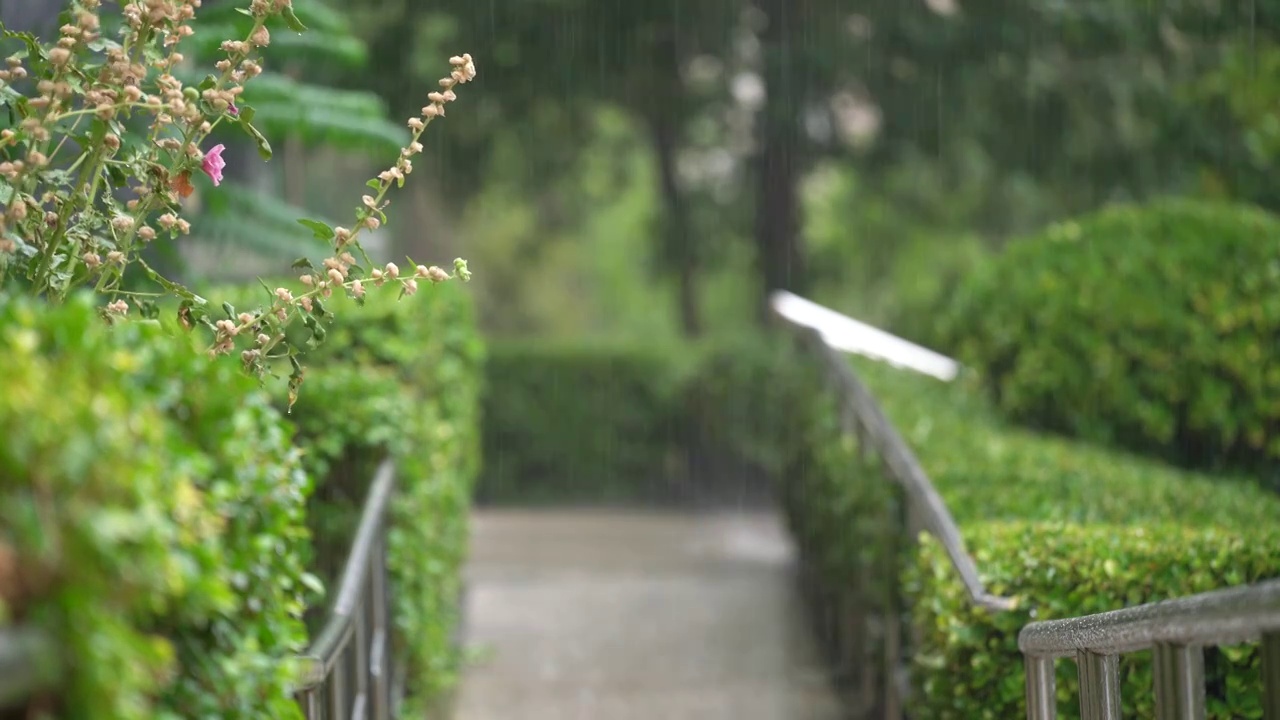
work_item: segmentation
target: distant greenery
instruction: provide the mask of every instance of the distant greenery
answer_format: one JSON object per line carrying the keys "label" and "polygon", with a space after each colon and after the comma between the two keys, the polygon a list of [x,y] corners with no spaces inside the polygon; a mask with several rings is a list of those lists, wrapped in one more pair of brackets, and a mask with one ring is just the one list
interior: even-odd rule
{"label": "distant greenery", "polygon": [[478,490],[481,500],[527,502],[550,501],[618,501],[659,496],[685,474],[684,444],[686,437],[681,362],[664,347],[648,348],[635,345],[586,345],[563,343],[509,342],[492,344],[488,363],[484,412],[484,473]]}

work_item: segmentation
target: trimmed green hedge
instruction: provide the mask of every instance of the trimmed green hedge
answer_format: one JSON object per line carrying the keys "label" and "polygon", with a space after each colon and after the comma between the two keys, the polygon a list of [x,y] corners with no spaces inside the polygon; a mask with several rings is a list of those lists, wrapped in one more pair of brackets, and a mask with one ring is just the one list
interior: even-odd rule
{"label": "trimmed green hedge", "polygon": [[174,328],[140,322],[107,329],[87,297],[78,297],[57,308],[22,300],[0,299],[0,361],[6,372],[0,403],[0,622],[32,624],[51,632],[73,665],[55,700],[67,715],[125,718],[188,717],[297,717],[298,710],[288,691],[298,669],[290,659],[305,647],[306,634],[301,617],[315,582],[304,573],[304,504],[311,486],[290,443],[291,430],[255,382],[229,363],[212,361]]}
{"label": "trimmed green hedge", "polygon": [[1166,200],[1142,206],[1112,206],[1013,243],[964,284],[945,323],[945,334],[964,360],[980,370],[1000,409],[1018,422],[1155,455],[1192,466],[1240,465],[1253,469],[1274,465],[1280,450],[1280,347],[1273,341],[1280,331],[1280,219],[1254,207],[1185,200]]}
{"label": "trimmed green hedge", "polygon": [[[456,284],[442,284],[402,300],[389,293],[372,293],[362,302],[336,297],[325,303],[329,313],[325,342],[306,356],[306,380],[293,410],[307,466],[318,480],[309,520],[316,534],[317,566],[327,580],[337,576],[349,548],[361,508],[376,466],[385,456],[395,459],[398,470],[397,492],[391,504],[392,526],[388,548],[397,654],[408,662],[406,716],[418,714],[454,683],[460,660],[454,637],[459,617],[462,566],[466,553],[471,493],[480,464],[479,413],[484,347],[475,330],[470,296]],[[277,405],[286,407],[287,395],[277,383]],[[309,333],[299,322],[289,332]]]}
{"label": "trimmed green hedge", "polygon": [[[1280,575],[1280,532],[1274,528],[1280,502],[1248,480],[1205,476],[1097,448],[1002,426],[983,400],[965,389],[868,362],[856,362],[857,369],[915,452],[954,514],[991,591],[1017,598],[1020,610],[1001,614],[974,611],[941,549],[927,539],[915,554],[904,556],[893,518],[900,516],[902,502],[871,456],[865,464],[857,462],[856,441],[836,428],[830,407],[813,409],[793,443],[787,471],[789,511],[799,541],[824,578],[825,587],[860,593],[854,600],[878,611],[900,594],[912,612],[912,628],[919,643],[914,649],[912,714],[920,718],[1008,718],[1025,713],[1021,659],[1016,647],[1016,632],[1033,617],[1043,619],[1101,611]],[[1257,652],[1247,648],[1233,648],[1209,656],[1210,718],[1258,718]],[[1151,716],[1150,663],[1125,660],[1125,717]],[[1059,664],[1060,715],[1076,718],[1075,675],[1069,662]],[[852,582],[878,579],[872,589]]]}
{"label": "trimmed green hedge", "polygon": [[[1017,647],[1017,633],[1026,622],[1095,613],[1280,576],[1280,530],[1272,524],[1241,531],[1220,527],[1195,528],[1177,524],[1087,525],[1049,522],[983,522],[966,527],[964,534],[991,592],[1018,598],[1019,610],[997,615],[972,609],[939,544],[927,540],[906,574],[905,589],[912,602],[914,626],[922,632],[913,667],[917,698],[914,718],[1012,718],[1025,714],[1022,660]],[[1207,718],[1231,719],[1262,718],[1260,660],[1256,647],[1240,646],[1206,652]],[[1150,653],[1125,656],[1121,663],[1123,717],[1150,718],[1155,714]],[[1057,662],[1059,718],[1079,718],[1078,679],[1073,662]]]}
{"label": "trimmed green hedge", "polygon": [[520,342],[501,342],[490,345],[484,406],[483,442],[485,465],[478,496],[483,501],[532,502],[573,500],[587,502],[629,500],[661,495],[685,473],[684,443],[687,431],[683,398],[685,367],[681,353],[651,347]]}

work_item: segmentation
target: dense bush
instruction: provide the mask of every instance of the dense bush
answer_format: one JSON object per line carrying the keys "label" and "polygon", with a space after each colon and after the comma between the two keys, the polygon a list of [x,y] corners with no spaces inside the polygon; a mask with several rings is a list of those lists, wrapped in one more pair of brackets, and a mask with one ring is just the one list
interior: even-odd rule
{"label": "dense bush", "polygon": [[[1040,619],[1096,612],[1280,575],[1280,534],[1273,529],[1280,503],[1246,478],[1209,477],[1087,445],[1042,436],[1004,426],[982,399],[960,384],[947,384],[868,362],[856,362],[857,370],[917,455],[954,514],[991,591],[1016,598],[1019,610],[995,614],[973,609],[942,550],[927,540],[916,553],[902,557],[901,505],[891,481],[880,473],[873,451],[860,462],[857,439],[839,429],[831,399],[816,391],[817,402],[796,418],[796,430],[782,440],[787,507],[798,542],[837,604],[875,613],[900,597],[913,612],[913,718],[1009,718],[1024,712],[1021,661],[1016,646],[1017,631],[1033,617]],[[1209,655],[1210,716],[1220,718],[1258,717],[1257,652],[1248,648],[1231,648]],[[1125,661],[1126,718],[1151,716],[1150,665],[1139,659]],[[1074,673],[1069,662],[1059,668],[1062,717],[1077,717]]]}
{"label": "dense bush", "polygon": [[484,454],[486,462],[480,486],[480,499],[534,502],[545,499],[590,501],[630,499],[659,493],[685,470],[682,446],[687,431],[682,393],[686,367],[681,354],[650,347],[521,343],[495,343],[490,350],[484,411]]}
{"label": "dense bush", "polygon": [[[484,348],[475,331],[469,297],[460,287],[450,284],[432,287],[414,297],[399,300],[385,292],[361,302],[339,297],[328,303],[327,342],[308,355],[307,377],[292,412],[299,426],[299,443],[306,451],[306,465],[317,479],[317,490],[310,508],[310,523],[316,533],[317,567],[326,578],[335,578],[345,560],[374,469],[383,458],[393,458],[397,466],[397,489],[391,505],[392,527],[388,548],[398,655],[407,661],[410,696],[405,712],[413,715],[453,682],[459,660],[453,637],[457,622],[462,567],[468,536],[467,520],[473,483],[479,467],[479,396]],[[291,329],[304,341],[308,330],[300,325]],[[276,403],[285,407],[289,399],[281,392]]]}
{"label": "dense bush", "polygon": [[296,668],[291,658],[305,646],[306,636],[301,617],[315,581],[302,571],[308,536],[302,513],[309,486],[290,443],[291,431],[253,380],[228,363],[212,361],[178,330],[144,322],[106,328],[88,298],[78,297],[58,308],[20,300],[0,300],[0,353],[7,381],[0,395],[0,521],[0,621],[33,624],[53,634],[71,669],[57,699],[71,716],[151,717],[294,717],[299,712],[289,693]]}
{"label": "dense bush", "polygon": [[1280,458],[1280,357],[1273,341],[1280,329],[1280,220],[1252,207],[1170,199],[1144,206],[1113,206],[1014,243],[966,283],[957,297],[945,332],[964,360],[980,369],[1000,408],[1012,418],[1035,426],[1117,445],[1198,466],[1240,462],[1256,466]]}

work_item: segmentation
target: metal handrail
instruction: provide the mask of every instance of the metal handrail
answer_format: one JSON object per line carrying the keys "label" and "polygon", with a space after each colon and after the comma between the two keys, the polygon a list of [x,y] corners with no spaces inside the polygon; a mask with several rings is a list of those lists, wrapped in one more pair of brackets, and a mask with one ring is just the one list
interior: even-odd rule
{"label": "metal handrail", "polygon": [[387,508],[394,489],[395,475],[393,463],[387,459],[378,468],[363,508],[359,526],[345,564],[333,603],[324,627],[303,656],[307,666],[297,696],[307,720],[326,718],[371,718],[382,720],[392,717],[394,701],[386,557]]}
{"label": "metal handrail", "polygon": [[914,454],[889,420],[872,394],[857,377],[846,360],[825,341],[820,332],[775,313],[787,325],[795,330],[803,341],[810,345],[823,362],[837,389],[842,421],[853,425],[846,429],[868,438],[884,462],[889,475],[904,489],[911,505],[912,513],[922,528],[940,542],[974,605],[991,611],[1005,611],[1014,608],[1014,600],[988,593],[972,557],[968,552],[958,527],[948,508]]}
{"label": "metal handrail", "polygon": [[1075,656],[1080,678],[1080,701],[1083,720],[1118,720],[1121,716],[1118,658],[1121,654],[1154,649],[1156,720],[1188,720],[1205,717],[1205,691],[1203,647],[1262,641],[1263,718],[1280,720],[1280,579],[1252,585],[1231,588],[1087,616],[1030,623],[1021,630],[1018,643],[1026,666],[1026,694],[1029,720],[1053,720],[1056,716],[1054,659]]}

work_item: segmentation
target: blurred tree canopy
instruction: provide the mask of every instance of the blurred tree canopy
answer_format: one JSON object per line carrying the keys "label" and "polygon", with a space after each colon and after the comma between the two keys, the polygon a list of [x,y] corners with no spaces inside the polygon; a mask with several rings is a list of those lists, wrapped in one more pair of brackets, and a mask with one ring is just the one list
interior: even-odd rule
{"label": "blurred tree canopy", "polygon": [[[577,331],[692,335],[752,320],[766,292],[785,287],[906,332],[981,256],[1010,237],[1109,202],[1174,194],[1241,200],[1280,210],[1273,167],[1280,141],[1280,0],[1034,0],[1013,4],[988,0],[449,0],[297,0],[312,33],[274,35],[272,77],[259,79],[252,98],[270,137],[298,151],[322,143],[378,151],[397,142],[401,118],[417,113],[451,55],[466,50],[478,57],[482,82],[429,137],[423,172],[431,174],[430,224],[401,223],[399,242],[435,248],[463,235],[461,252],[479,257],[477,285],[487,326],[502,333]],[[301,177],[314,193],[314,165],[285,162],[285,200],[302,203]],[[213,43],[236,1],[206,2],[204,40]],[[228,218],[246,217],[239,202],[266,202],[257,190],[224,197]],[[35,23],[28,5],[7,3],[6,15]],[[258,216],[282,218],[278,204]]]}

